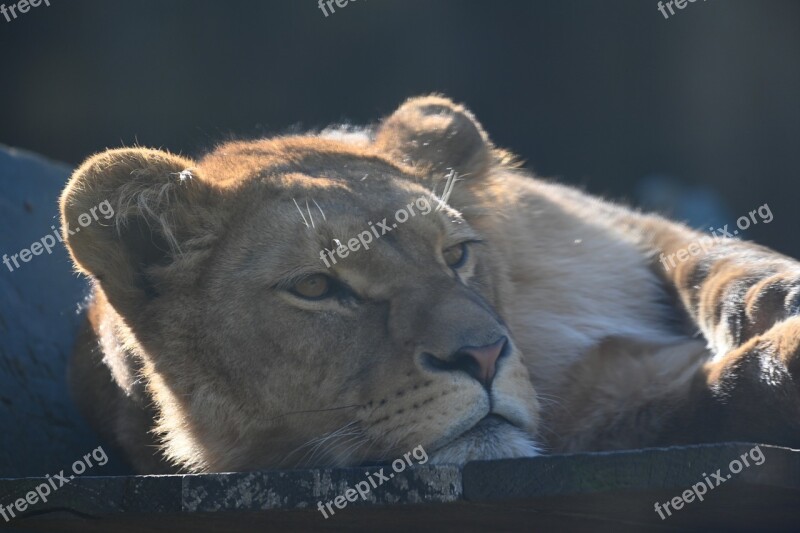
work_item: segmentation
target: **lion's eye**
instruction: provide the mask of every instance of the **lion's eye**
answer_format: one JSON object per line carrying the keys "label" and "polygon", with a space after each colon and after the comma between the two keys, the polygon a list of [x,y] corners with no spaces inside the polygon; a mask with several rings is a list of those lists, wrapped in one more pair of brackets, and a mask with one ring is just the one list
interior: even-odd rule
{"label": "lion's eye", "polygon": [[443,251],[443,256],[445,261],[448,266],[454,269],[461,267],[465,263],[468,256],[467,247],[465,243],[462,243],[451,247]]}
{"label": "lion's eye", "polygon": [[330,278],[321,274],[315,274],[304,278],[295,284],[292,288],[293,292],[304,298],[315,299],[323,298],[330,292],[332,285]]}

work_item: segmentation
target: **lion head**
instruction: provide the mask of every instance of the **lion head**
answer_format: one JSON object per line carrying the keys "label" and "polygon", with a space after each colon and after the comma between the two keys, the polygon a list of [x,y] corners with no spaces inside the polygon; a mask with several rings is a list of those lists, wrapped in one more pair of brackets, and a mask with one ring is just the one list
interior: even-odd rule
{"label": "lion head", "polygon": [[[494,148],[470,112],[446,99],[434,96],[409,100],[371,132],[337,132],[223,144],[197,162],[162,151],[137,148],[111,150],[92,157],[74,173],[61,199],[64,237],[77,268],[95,281],[96,298],[108,303],[98,335],[107,365],[121,390],[126,388],[115,368],[131,364],[144,391],[142,402],[155,406],[152,427],[168,460],[190,471],[223,471],[294,466],[343,466],[390,459],[421,445],[436,463],[533,455],[540,410],[525,366],[503,313],[510,289],[503,267],[509,246],[492,238],[496,207],[489,202],[492,172],[508,163],[506,154]],[[115,207],[115,218],[76,228],[77,217],[107,200]]]}

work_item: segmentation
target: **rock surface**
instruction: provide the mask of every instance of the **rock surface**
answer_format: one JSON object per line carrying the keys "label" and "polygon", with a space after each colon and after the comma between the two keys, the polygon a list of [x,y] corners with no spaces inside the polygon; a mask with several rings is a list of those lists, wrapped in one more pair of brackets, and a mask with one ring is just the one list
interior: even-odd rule
{"label": "rock surface", "polygon": [[[80,321],[80,305],[87,292],[86,283],[73,272],[64,245],[54,238],[54,228],[59,228],[58,197],[71,172],[71,167],[25,152],[0,145],[0,261],[7,255],[10,267],[0,262],[0,416],[4,426],[0,436],[0,477],[40,476],[61,470],[98,446],[99,442],[75,411],[69,398],[65,378],[66,364]],[[53,236],[56,243],[49,254],[42,248],[39,255],[27,256],[28,263],[18,256],[16,267],[11,257],[47,236]],[[106,469],[97,473],[111,473],[115,467],[110,461]],[[115,461],[118,472],[126,471],[119,461]]]}

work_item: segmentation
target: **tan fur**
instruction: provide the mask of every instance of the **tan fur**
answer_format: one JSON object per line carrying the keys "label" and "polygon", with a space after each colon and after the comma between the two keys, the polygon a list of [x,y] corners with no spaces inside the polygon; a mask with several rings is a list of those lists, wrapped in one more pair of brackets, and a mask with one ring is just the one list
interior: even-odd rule
{"label": "tan fur", "polygon": [[[530,176],[515,168],[510,155],[496,148],[469,111],[439,96],[411,99],[372,132],[299,136],[224,144],[198,161],[144,148],[113,150],[94,156],[75,172],[61,199],[63,220],[74,227],[77,216],[106,199],[116,207],[115,225],[93,224],[65,238],[77,268],[95,281],[95,301],[73,362],[72,380],[78,403],[96,427],[125,450],[139,471],[217,471],[323,465],[347,465],[391,459],[421,444],[437,463],[534,455],[539,450],[607,449],[713,439],[706,429],[708,413],[732,418],[725,428],[732,437],[746,433],[730,414],[739,390],[769,395],[780,388],[781,412],[760,425],[763,438],[792,441],[799,419],[783,424],[796,407],[798,397],[784,394],[796,377],[798,327],[773,325],[792,320],[797,263],[744,242],[716,247],[668,272],[658,265],[658,255],[679,249],[700,236],[681,225],[634,212]],[[321,263],[319,253],[355,236],[419,198],[442,192],[451,170],[459,176],[446,208],[415,217],[328,269]],[[461,347],[488,345],[504,336],[509,340],[489,391],[465,371],[430,367],[427,357],[450,362]],[[310,301],[287,292],[293,281],[318,272],[346,284],[355,296]],[[444,263],[441,250],[469,240],[469,261],[455,272]],[[778,384],[762,387],[764,367],[775,371]],[[751,346],[745,340],[765,334]],[[708,342],[693,338],[698,329]]]}

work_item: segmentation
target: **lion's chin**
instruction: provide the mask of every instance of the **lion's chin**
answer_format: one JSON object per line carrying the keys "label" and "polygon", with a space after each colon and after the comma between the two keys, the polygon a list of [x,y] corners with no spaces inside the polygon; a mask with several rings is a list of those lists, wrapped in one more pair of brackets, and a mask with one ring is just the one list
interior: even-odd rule
{"label": "lion's chin", "polygon": [[435,464],[461,464],[475,460],[487,460],[538,456],[540,452],[530,435],[498,416],[487,416],[472,428],[458,437],[454,440],[431,454],[430,463]]}

